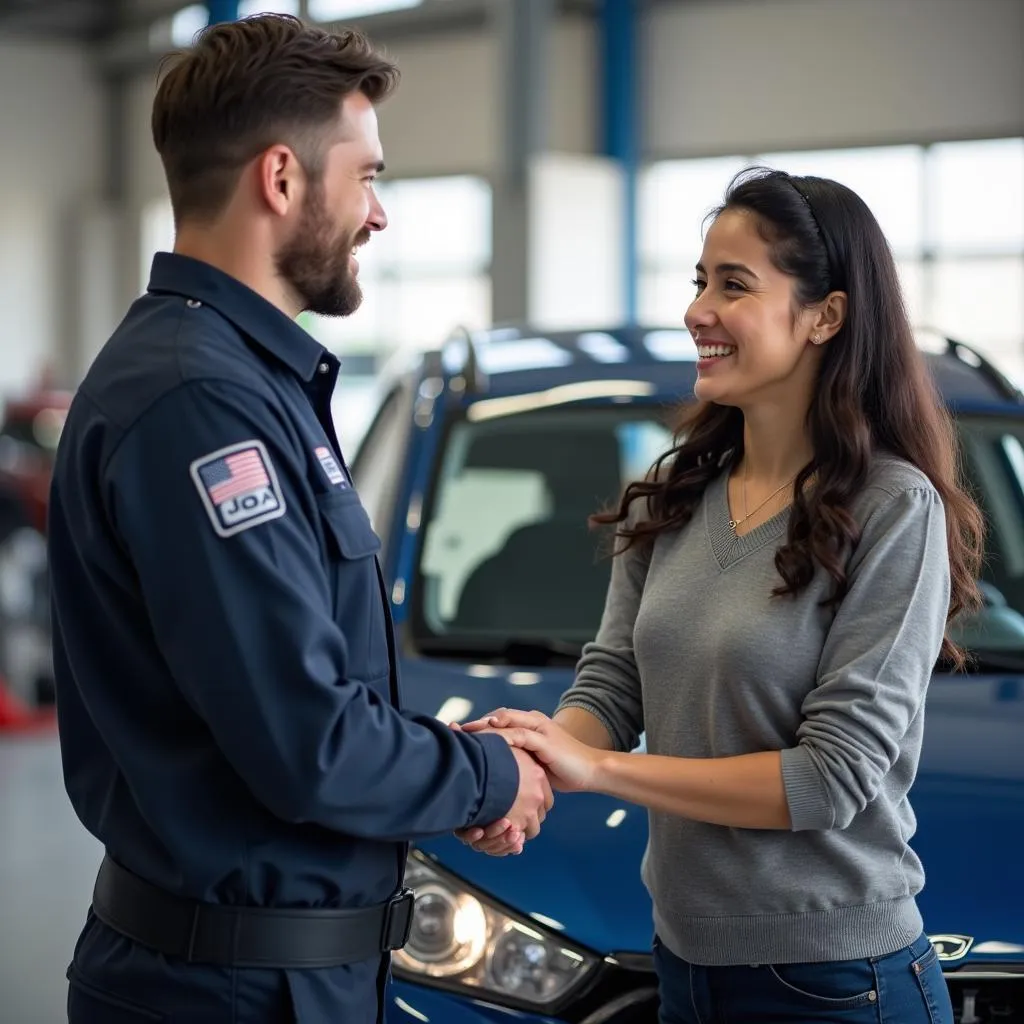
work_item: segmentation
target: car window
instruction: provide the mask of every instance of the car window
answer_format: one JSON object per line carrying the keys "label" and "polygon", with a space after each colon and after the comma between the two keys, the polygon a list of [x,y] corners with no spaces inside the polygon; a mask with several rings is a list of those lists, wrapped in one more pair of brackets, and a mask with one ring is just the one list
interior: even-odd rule
{"label": "car window", "polygon": [[[497,648],[512,640],[586,642],[597,633],[611,567],[600,537],[587,528],[587,515],[614,500],[628,481],[639,478],[672,443],[658,410],[625,406],[598,410],[546,410],[475,422],[469,419],[457,423],[450,432],[425,515],[413,618],[421,641],[492,641]],[[987,523],[986,556],[981,581],[986,606],[980,612],[955,623],[950,632],[959,643],[978,652],[1002,652],[1024,657],[1024,417],[961,415],[958,420],[966,482],[982,509]]]}
{"label": "car window", "polygon": [[375,530],[382,540],[382,557],[386,557],[396,504],[400,477],[403,470],[410,428],[412,403],[411,388],[404,385],[393,390],[385,398],[360,444],[351,466],[352,477]]}
{"label": "car window", "polygon": [[452,425],[425,514],[415,604],[421,638],[491,641],[498,647],[511,640],[536,639],[580,644],[593,637],[600,620],[611,566],[599,536],[588,527],[587,516],[615,501],[628,481],[643,475],[655,459],[672,445],[669,430],[658,420],[659,410],[619,406],[602,409],[562,409],[531,412],[477,422],[467,419]]}
{"label": "car window", "polygon": [[958,422],[963,454],[963,467],[969,485],[985,516],[987,530],[985,562],[981,581],[986,603],[980,614],[966,619],[954,627],[953,634],[960,643],[976,650],[1024,652],[1024,418],[992,416],[961,415]]}

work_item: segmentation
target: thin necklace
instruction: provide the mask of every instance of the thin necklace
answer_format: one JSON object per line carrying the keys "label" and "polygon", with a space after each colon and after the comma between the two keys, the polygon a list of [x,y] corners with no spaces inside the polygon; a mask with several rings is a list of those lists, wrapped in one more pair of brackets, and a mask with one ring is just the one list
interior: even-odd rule
{"label": "thin necklace", "polygon": [[747,508],[746,488],[747,482],[748,465],[745,461],[741,489],[744,515],[738,519],[729,519],[729,526],[735,532],[740,525],[755,515],[782,491],[794,482],[798,473],[793,476],[774,491],[754,509],[748,513]]}

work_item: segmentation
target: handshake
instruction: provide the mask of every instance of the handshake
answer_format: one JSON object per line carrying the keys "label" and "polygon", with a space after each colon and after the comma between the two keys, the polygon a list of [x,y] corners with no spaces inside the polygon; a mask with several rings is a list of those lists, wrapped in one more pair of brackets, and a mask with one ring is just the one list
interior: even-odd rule
{"label": "handshake", "polygon": [[593,788],[602,751],[579,741],[565,729],[540,712],[515,711],[502,708],[476,721],[460,725],[452,722],[453,729],[469,732],[498,734],[510,745],[519,769],[519,788],[515,802],[505,817],[485,827],[472,827],[455,832],[458,839],[480,852],[497,857],[521,853],[526,840],[535,838],[554,802],[553,791],[583,791]]}

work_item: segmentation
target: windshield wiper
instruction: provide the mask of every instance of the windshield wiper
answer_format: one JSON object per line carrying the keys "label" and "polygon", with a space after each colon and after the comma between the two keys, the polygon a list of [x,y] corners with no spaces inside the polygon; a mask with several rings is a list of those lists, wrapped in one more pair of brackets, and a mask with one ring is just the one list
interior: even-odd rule
{"label": "windshield wiper", "polygon": [[967,650],[969,660],[965,668],[967,673],[975,674],[987,672],[1006,672],[1018,674],[1024,672],[1024,651],[986,649],[973,647]]}
{"label": "windshield wiper", "polygon": [[541,637],[481,638],[458,636],[436,636],[418,637],[415,643],[424,652],[435,656],[488,661],[499,661],[512,665],[538,667],[554,664],[575,665],[582,651],[582,644]]}
{"label": "windshield wiper", "polygon": [[557,640],[532,638],[514,638],[507,641],[501,652],[510,663],[526,665],[541,665],[570,662],[574,665],[582,653],[582,644],[571,643]]}

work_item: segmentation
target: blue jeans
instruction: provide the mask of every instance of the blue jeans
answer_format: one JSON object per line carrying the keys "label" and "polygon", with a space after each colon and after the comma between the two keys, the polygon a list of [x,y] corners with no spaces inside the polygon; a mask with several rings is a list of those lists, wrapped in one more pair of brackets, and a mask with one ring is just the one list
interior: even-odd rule
{"label": "blue jeans", "polygon": [[656,937],[653,957],[658,977],[661,1006],[658,1024],[794,1024],[813,1021],[817,1024],[954,1024],[951,1002],[935,950],[924,934],[910,946],[889,955],[859,960],[813,963],[710,967],[693,965],[673,955]]}

